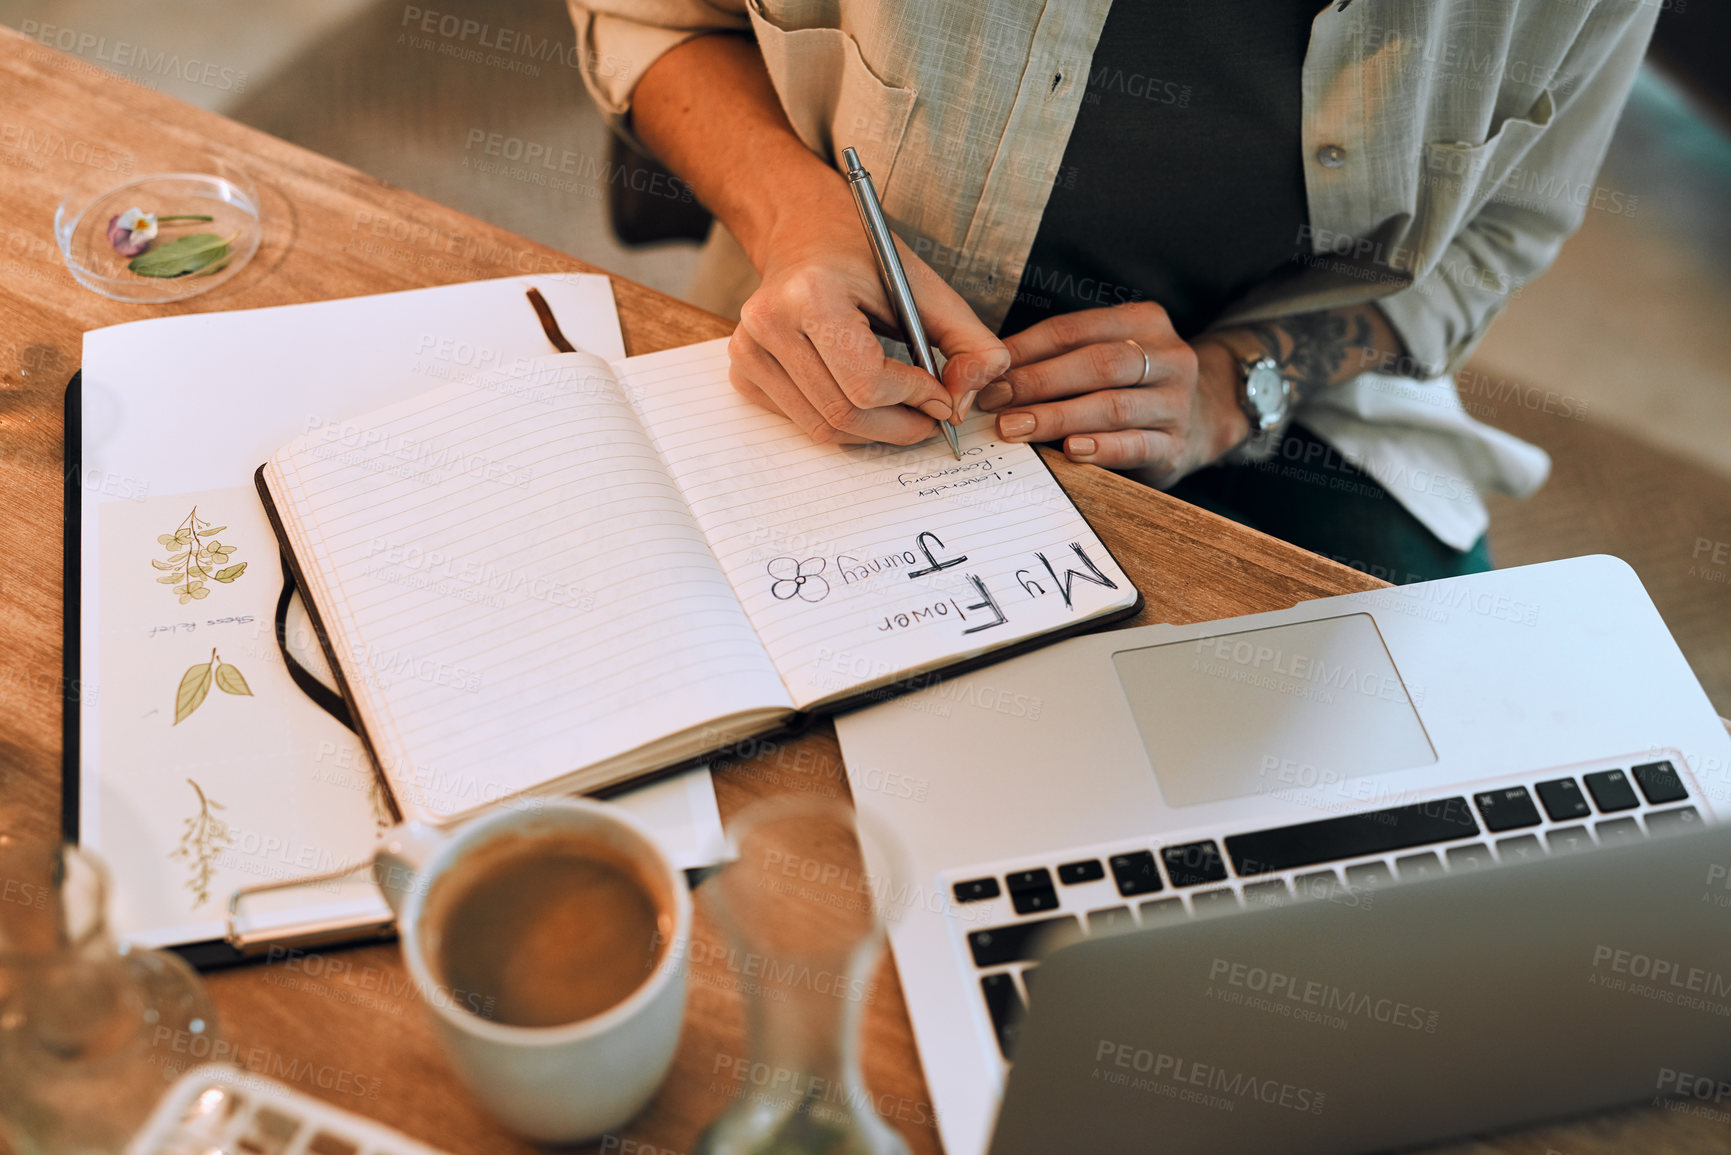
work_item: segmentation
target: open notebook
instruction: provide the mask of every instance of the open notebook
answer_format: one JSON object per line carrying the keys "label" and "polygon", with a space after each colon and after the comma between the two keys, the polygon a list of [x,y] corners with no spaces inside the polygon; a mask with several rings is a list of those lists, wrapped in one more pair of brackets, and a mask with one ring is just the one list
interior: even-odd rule
{"label": "open notebook", "polygon": [[531,373],[455,384],[295,439],[258,470],[258,488],[303,588],[356,719],[405,816],[444,821],[521,792],[596,788],[670,765],[959,665],[1134,613],[1142,599],[1031,447],[997,441],[992,418],[980,415],[961,428],[962,462],[937,438],[916,447],[815,445],[789,421],[744,402],[729,386],[725,340],[610,363],[581,353],[543,359]]}

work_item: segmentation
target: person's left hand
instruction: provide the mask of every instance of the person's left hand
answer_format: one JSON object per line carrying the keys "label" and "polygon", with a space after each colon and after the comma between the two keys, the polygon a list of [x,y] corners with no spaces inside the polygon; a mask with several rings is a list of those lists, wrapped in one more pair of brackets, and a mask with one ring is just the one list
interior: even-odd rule
{"label": "person's left hand", "polygon": [[998,433],[1007,442],[1062,441],[1067,458],[1112,468],[1147,470],[1163,488],[1222,456],[1249,436],[1249,421],[1238,403],[1238,364],[1227,346],[1208,339],[1189,345],[1176,335],[1163,308],[1150,301],[1052,316],[1005,340],[1013,366],[978,396],[979,409],[999,412]]}

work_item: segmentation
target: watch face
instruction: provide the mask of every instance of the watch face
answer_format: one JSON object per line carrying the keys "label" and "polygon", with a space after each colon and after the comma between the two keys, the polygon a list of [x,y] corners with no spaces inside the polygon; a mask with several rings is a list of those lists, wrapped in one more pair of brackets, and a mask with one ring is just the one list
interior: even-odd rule
{"label": "watch face", "polygon": [[1246,377],[1246,396],[1251,406],[1266,419],[1277,417],[1284,408],[1287,390],[1286,382],[1277,369],[1265,363],[1257,363],[1250,368]]}

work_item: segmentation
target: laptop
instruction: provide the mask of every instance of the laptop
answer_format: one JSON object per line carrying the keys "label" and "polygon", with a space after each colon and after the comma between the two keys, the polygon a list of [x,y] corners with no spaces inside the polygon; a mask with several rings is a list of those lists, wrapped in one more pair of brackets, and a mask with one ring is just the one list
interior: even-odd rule
{"label": "laptop", "polygon": [[1083,941],[1043,961],[990,1150],[992,1155],[1046,1155],[1060,1151],[1299,1155],[1377,1152],[1622,1104],[1660,1101],[1722,1124],[1731,1106],[1731,952],[1731,827],[1720,823],[1687,834],[1514,866],[1494,866],[1386,889],[1361,906],[1319,902]]}
{"label": "laptop", "polygon": [[[1319,911],[1362,911],[1389,887],[1699,829],[1731,801],[1731,740],[1633,572],[1619,559],[1596,556],[1310,601],[1289,609],[1216,622],[1119,630],[1071,640],[848,714],[836,721],[856,808],[898,834],[903,845],[888,931],[943,1141],[954,1155],[987,1150],[1042,951],[1054,941],[1185,926],[1206,914],[1288,906],[1296,923]],[[1160,999],[1157,975],[1135,997]]]}

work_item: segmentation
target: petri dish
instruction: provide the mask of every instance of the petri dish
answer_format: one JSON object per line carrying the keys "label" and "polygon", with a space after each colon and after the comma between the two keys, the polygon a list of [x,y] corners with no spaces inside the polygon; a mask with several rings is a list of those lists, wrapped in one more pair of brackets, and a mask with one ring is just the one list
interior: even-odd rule
{"label": "petri dish", "polygon": [[[150,171],[133,174],[114,184],[114,172],[93,172],[69,189],[55,213],[54,232],[64,261],[71,275],[87,288],[114,300],[150,303],[178,301],[215,288],[236,276],[256,253],[262,235],[258,196],[251,178],[234,161],[205,152],[155,158]],[[128,267],[132,257],[116,250],[108,235],[110,220],[134,208],[159,216],[210,216],[210,221],[160,222],[149,252],[190,234],[212,234],[226,242],[225,251],[203,269],[171,277],[141,275]]]}

